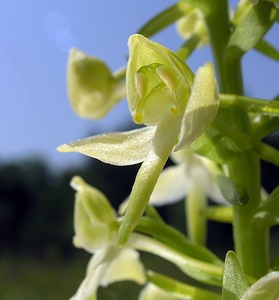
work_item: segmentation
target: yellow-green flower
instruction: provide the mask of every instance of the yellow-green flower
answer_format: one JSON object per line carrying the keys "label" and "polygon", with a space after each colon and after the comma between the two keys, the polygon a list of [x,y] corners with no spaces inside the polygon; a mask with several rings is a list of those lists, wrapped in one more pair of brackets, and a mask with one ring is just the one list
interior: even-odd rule
{"label": "yellow-green flower", "polygon": [[119,231],[119,245],[125,244],[130,234],[137,224],[140,217],[144,212],[158,178],[171,152],[180,150],[185,148],[201,135],[214,119],[218,110],[219,100],[213,68],[209,62],[199,69],[195,76],[190,69],[177,55],[167,48],[140,35],[136,34],[131,36],[128,43],[130,52],[127,70],[127,93],[130,112],[135,122],[147,126],[140,129],[124,132],[100,135],[61,146],[57,150],[64,152],[79,152],[115,165],[128,165],[142,162],[131,193],[128,207]]}
{"label": "yellow-green flower", "polygon": [[85,183],[80,177],[74,177],[71,183],[72,187],[77,191],[76,196],[74,214],[74,226],[75,232],[74,243],[76,247],[84,249],[93,255],[88,264],[86,276],[75,295],[70,299],[75,300],[93,300],[97,299],[97,290],[99,286],[106,286],[111,283],[126,280],[132,280],[140,284],[145,284],[145,279],[144,268],[140,261],[138,252],[130,248],[124,248],[120,249],[117,245],[117,229],[115,225],[117,218],[116,213],[105,196],[101,192]]}

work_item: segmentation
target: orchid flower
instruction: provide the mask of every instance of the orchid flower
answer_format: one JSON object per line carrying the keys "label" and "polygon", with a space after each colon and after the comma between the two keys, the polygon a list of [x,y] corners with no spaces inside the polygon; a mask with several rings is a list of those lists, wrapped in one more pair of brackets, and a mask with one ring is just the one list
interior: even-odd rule
{"label": "orchid flower", "polygon": [[67,76],[68,82],[68,94],[73,108],[76,114],[84,118],[98,119],[101,118],[109,112],[113,106],[119,102],[126,94],[124,78],[125,74],[125,70],[122,72],[121,70],[113,74],[111,72],[104,62],[94,57],[85,54],[77,49],[71,49],[69,56]]}
{"label": "orchid flower", "polygon": [[124,248],[120,249],[117,245],[117,230],[115,227],[117,216],[106,197],[99,191],[85,183],[80,177],[74,177],[71,183],[72,187],[77,191],[76,195],[74,215],[74,226],[75,232],[74,243],[76,247],[84,249],[93,255],[88,264],[86,277],[81,284],[77,292],[71,299],[76,300],[97,299],[97,290],[99,286],[106,286],[113,282],[125,280],[132,280],[140,284],[145,284],[144,268],[140,261],[138,252],[130,248]]}
{"label": "orchid flower", "polygon": [[[131,237],[125,247],[119,248],[117,242],[118,225],[120,220],[117,217],[116,213],[105,196],[99,191],[82,180],[79,176],[72,178],[71,185],[76,191],[74,215],[74,227],[75,235],[73,240],[74,244],[77,248],[82,248],[93,255],[89,262],[85,278],[82,282],[76,293],[70,300],[93,300],[97,299],[97,291],[99,286],[106,286],[114,282],[129,280],[142,285],[147,281],[143,264],[140,261],[138,251],[142,251],[157,255],[173,263],[185,273],[192,277],[207,282],[221,283],[222,274],[222,266],[215,257],[208,253],[206,254],[197,247],[197,252],[201,251],[206,261],[200,260],[179,252],[165,244],[150,237],[139,233],[132,233]],[[214,264],[207,261],[208,258],[213,259]]]}
{"label": "orchid flower", "polygon": [[142,162],[132,189],[127,210],[119,230],[119,245],[124,245],[144,212],[158,178],[171,152],[186,148],[201,135],[214,119],[217,113],[219,101],[213,67],[208,63],[199,68],[195,76],[187,65],[177,55],[167,48],[138,34],[130,36],[128,44],[130,53],[127,69],[127,93],[130,112],[135,123],[147,125],[146,127],[126,132],[100,135],[60,146],[58,150],[64,152],[79,152],[114,165],[129,165]]}

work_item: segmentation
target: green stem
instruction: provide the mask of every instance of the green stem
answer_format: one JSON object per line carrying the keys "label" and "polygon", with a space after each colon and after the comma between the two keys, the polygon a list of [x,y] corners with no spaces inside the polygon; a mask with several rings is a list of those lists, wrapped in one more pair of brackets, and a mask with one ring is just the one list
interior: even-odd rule
{"label": "green stem", "polygon": [[261,195],[260,178],[260,172],[258,160],[253,153],[248,152],[243,154],[242,159],[238,159],[231,167],[231,176],[236,178],[244,183],[249,193],[249,200],[248,204],[242,207],[240,206],[235,206],[234,209],[233,227],[236,252],[246,274],[253,277],[258,278],[264,275],[268,270],[268,240],[269,242],[268,232],[265,227],[260,224],[261,223],[254,222],[254,215],[259,205],[260,205]]}
{"label": "green stem", "polygon": [[139,222],[135,231],[146,234],[176,250],[188,256],[202,261],[221,266],[223,266],[223,262],[212,252],[207,248],[192,242],[184,235],[180,232],[165,223],[152,220],[146,217],[142,217]]}
{"label": "green stem", "polygon": [[[218,78],[220,91],[224,92],[228,92],[231,88],[229,85],[229,81],[226,76],[231,76],[236,77],[235,74],[229,75],[226,71],[225,60],[225,56],[227,44],[230,36],[230,25],[228,11],[229,13],[228,5],[227,1],[221,0],[216,0],[214,1],[199,1],[204,2],[204,6],[200,6],[200,8],[203,12],[208,30],[210,41],[211,48],[215,64],[216,71]],[[239,68],[229,71],[236,72],[239,76]]]}
{"label": "green stem", "polygon": [[[261,232],[260,238],[253,222],[253,214],[256,210],[260,201],[260,179],[259,158],[251,151],[245,151],[241,156],[233,161],[229,166],[229,174],[235,182],[238,182],[247,188],[249,195],[249,203],[245,206],[235,206],[233,216],[233,225],[235,246],[237,255],[245,273],[254,277],[260,277],[268,271],[268,264],[267,266],[268,256],[267,245],[268,237],[266,232]],[[230,26],[228,14],[228,5],[227,1],[222,0],[210,1],[211,9],[205,10],[204,13],[209,33],[212,50],[219,81],[220,91],[227,93],[232,93],[242,95],[243,91],[241,63],[241,57],[237,57],[227,56],[227,46],[230,36]],[[231,126],[236,128],[250,135],[250,127],[248,114],[238,109],[227,109],[223,111],[225,119],[230,122]]]}
{"label": "green stem", "polygon": [[220,295],[214,292],[198,287],[180,282],[174,279],[158,273],[148,270],[146,274],[148,280],[162,289],[168,292],[172,295],[178,297],[183,297],[183,299],[190,299],[209,300],[207,299],[214,300],[219,300],[221,299]]}
{"label": "green stem", "polygon": [[220,94],[221,104],[223,107],[230,108],[238,108],[244,111],[253,113],[257,113],[262,115],[266,115],[270,117],[278,117],[279,115],[279,102],[277,101],[271,101],[260,99],[243,96],[236,95],[230,94]]}
{"label": "green stem", "polygon": [[186,40],[186,41],[176,52],[176,53],[181,59],[186,60],[188,59],[193,52],[197,47],[200,42],[201,38],[202,37],[198,34],[193,34],[190,38]]}
{"label": "green stem", "polygon": [[215,265],[202,261],[195,259],[175,250],[172,248],[154,239],[140,234],[132,233],[130,238],[127,243],[128,247],[153,254],[162,258],[169,261],[174,264],[183,272],[192,278],[205,283],[217,286],[222,286],[223,267]]}

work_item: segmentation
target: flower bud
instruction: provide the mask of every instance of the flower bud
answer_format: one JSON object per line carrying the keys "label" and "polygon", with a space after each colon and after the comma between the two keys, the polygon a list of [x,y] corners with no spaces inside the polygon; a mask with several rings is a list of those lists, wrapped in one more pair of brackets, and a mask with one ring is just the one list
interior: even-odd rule
{"label": "flower bud", "polygon": [[207,44],[209,40],[206,25],[202,14],[200,10],[196,8],[191,8],[190,10],[189,8],[187,14],[178,20],[176,24],[177,24],[177,30],[179,34],[182,38],[187,39],[191,38],[191,36],[195,34],[200,36],[201,38],[199,44],[198,42],[198,47],[202,47],[206,45]]}
{"label": "flower bud", "polygon": [[115,220],[116,222],[116,214],[106,197],[101,192],[85,183],[80,177],[76,176],[71,180],[71,186],[77,191],[75,200],[74,219],[74,226],[75,232],[74,243],[76,247],[85,249],[89,252],[93,253],[97,250],[109,244],[113,235],[112,225]]}
{"label": "flower bud", "polygon": [[125,83],[115,77],[104,62],[94,57],[89,56],[76,49],[72,49],[70,52],[68,64],[68,93],[73,109],[80,117],[87,118],[98,119],[106,115],[113,106],[125,96]]}

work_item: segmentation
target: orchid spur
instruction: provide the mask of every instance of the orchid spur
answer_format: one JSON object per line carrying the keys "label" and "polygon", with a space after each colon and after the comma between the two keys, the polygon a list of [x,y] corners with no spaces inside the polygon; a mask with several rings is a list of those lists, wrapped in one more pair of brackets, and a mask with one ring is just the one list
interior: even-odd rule
{"label": "orchid spur", "polygon": [[158,178],[168,158],[172,151],[178,151],[187,147],[202,134],[214,119],[218,110],[219,100],[213,68],[209,63],[198,69],[195,76],[187,65],[177,55],[167,48],[136,33],[129,38],[129,58],[126,78],[128,102],[131,114],[135,123],[147,125],[145,127],[127,132],[99,135],[61,146],[57,149],[62,152],[79,152],[84,154],[115,165],[128,165],[142,163],[132,189],[127,210],[119,230],[119,244],[124,245],[144,212]]}

